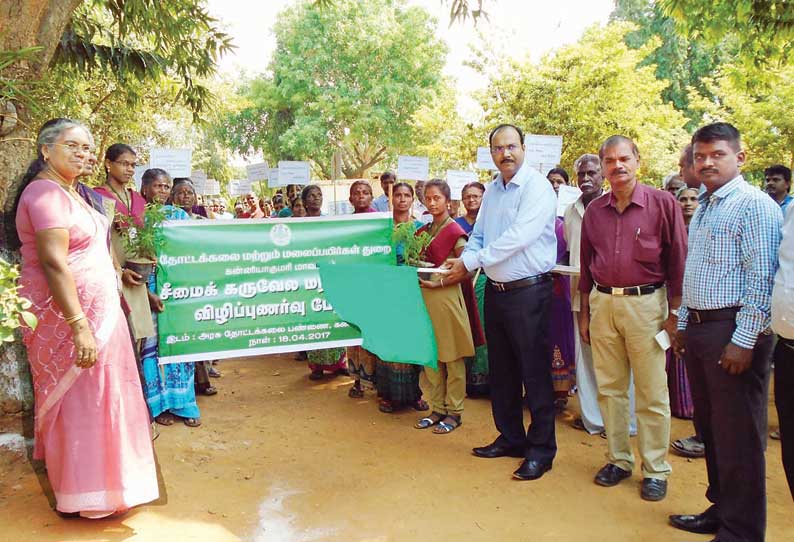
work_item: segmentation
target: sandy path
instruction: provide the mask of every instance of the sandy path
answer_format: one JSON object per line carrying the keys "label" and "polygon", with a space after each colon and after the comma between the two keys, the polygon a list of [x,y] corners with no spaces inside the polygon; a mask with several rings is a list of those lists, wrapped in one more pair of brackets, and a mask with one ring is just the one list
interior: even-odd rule
{"label": "sandy path", "polygon": [[[351,541],[574,541],[655,541],[710,540],[709,536],[689,535],[666,526],[667,514],[702,511],[705,507],[705,463],[671,456],[674,471],[667,500],[649,504],[639,498],[640,474],[614,488],[600,488],[591,479],[604,462],[605,440],[569,428],[570,413],[558,419],[559,452],[553,470],[537,482],[520,482],[510,479],[517,459],[483,460],[470,455],[470,447],[488,443],[494,436],[488,401],[467,400],[464,426],[450,435],[434,435],[410,427],[417,417],[413,411],[388,416],[378,412],[371,392],[361,401],[347,398],[348,378],[335,378],[316,384],[307,380],[307,367],[287,357],[271,356],[266,359],[223,361],[224,378],[216,381],[221,392],[216,397],[200,398],[203,426],[193,430],[181,424],[162,428],[155,444],[166,496],[119,519],[94,521],[58,519],[51,511],[38,478],[27,458],[0,451],[0,541],[174,541],[189,540],[274,542]],[[794,508],[782,471],[779,442],[770,441],[768,459],[769,524],[768,542],[794,541]],[[674,419],[673,438],[688,436],[692,424]],[[5,420],[5,430],[20,431],[20,420]]]}

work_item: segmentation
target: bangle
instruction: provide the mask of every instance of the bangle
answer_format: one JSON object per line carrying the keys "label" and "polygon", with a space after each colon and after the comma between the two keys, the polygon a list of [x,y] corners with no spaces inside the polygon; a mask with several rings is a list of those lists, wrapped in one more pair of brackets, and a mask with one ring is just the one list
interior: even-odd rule
{"label": "bangle", "polygon": [[79,321],[85,318],[85,314],[82,312],[80,312],[70,317],[64,319],[67,324],[70,325]]}

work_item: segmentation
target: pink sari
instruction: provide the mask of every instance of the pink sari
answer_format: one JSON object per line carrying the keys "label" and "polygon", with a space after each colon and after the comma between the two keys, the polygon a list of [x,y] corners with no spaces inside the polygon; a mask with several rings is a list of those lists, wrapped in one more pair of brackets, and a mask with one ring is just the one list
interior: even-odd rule
{"label": "pink sari", "polygon": [[[33,378],[35,398],[34,457],[45,461],[60,512],[114,512],[154,500],[159,495],[147,409],[143,397],[127,324],[121,310],[115,272],[106,243],[108,228],[107,219],[69,195],[58,183],[48,180],[35,180],[24,190],[15,220],[21,241],[23,262],[20,293],[32,301],[39,324],[35,331],[26,330],[24,338]],[[68,264],[74,278],[80,303],[96,340],[99,359],[91,369],[77,368],[71,330],[53,299],[36,253],[35,231],[62,227],[69,232]]]}

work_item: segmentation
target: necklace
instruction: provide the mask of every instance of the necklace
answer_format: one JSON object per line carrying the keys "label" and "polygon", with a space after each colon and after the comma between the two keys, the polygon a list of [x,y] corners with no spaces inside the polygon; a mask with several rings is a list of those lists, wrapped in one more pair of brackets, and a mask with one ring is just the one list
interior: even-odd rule
{"label": "necklace", "polygon": [[49,167],[43,172],[49,174],[67,193],[70,196],[86,208],[90,209],[89,205],[77,191],[73,183],[71,183],[55,170]]}

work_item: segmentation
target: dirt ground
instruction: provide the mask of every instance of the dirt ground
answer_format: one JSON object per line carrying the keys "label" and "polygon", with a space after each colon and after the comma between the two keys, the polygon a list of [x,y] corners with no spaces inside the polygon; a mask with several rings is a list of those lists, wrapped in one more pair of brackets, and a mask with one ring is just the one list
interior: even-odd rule
{"label": "dirt ground", "polygon": [[[570,428],[573,409],[558,418],[558,453],[553,470],[538,481],[521,482],[510,479],[520,460],[508,458],[487,460],[471,456],[470,448],[490,442],[495,436],[488,400],[468,399],[463,426],[450,435],[435,435],[411,427],[417,416],[413,410],[391,415],[379,413],[372,393],[357,401],[346,397],[350,379],[341,377],[315,383],[308,380],[305,363],[293,362],[290,355],[222,361],[223,378],[215,381],[221,393],[200,399],[203,425],[195,430],[180,424],[161,428],[155,445],[161,479],[161,499],[114,520],[62,520],[51,511],[42,481],[27,457],[0,450],[0,541],[18,542],[37,541],[238,541],[267,542],[360,541],[378,542],[427,541],[659,541],[710,540],[710,536],[690,535],[666,525],[669,513],[697,513],[705,508],[705,462],[670,456],[674,471],[667,499],[655,504],[639,498],[640,474],[614,488],[597,487],[591,479],[605,461],[606,441]],[[768,453],[768,542],[794,541],[794,505],[784,481],[778,441],[770,441]],[[690,435],[691,423],[674,419],[673,439]],[[22,421],[6,418],[0,430],[21,432]],[[771,424],[777,420],[771,408]]]}

